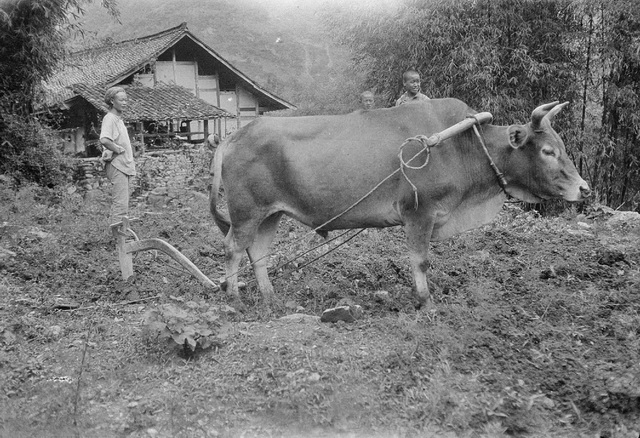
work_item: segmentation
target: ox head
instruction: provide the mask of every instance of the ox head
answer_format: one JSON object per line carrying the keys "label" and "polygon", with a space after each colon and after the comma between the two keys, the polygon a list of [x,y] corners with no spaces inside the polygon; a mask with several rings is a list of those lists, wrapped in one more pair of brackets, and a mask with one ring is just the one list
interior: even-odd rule
{"label": "ox head", "polygon": [[513,125],[508,128],[509,142],[512,148],[509,159],[509,165],[504,169],[507,180],[506,192],[524,201],[537,203],[547,199],[562,198],[568,201],[580,201],[589,197],[591,192],[587,183],[581,178],[572,162],[568,156],[563,141],[551,126],[552,119],[568,102],[561,104],[554,102],[537,107],[531,114],[531,122],[525,125]]}

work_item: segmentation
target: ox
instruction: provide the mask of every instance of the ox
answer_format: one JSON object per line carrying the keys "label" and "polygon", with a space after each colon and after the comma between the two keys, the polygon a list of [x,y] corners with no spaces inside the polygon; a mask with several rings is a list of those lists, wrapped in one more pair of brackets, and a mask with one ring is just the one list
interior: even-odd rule
{"label": "ox", "polygon": [[[210,203],[215,222],[225,235],[225,263],[228,292],[240,303],[237,272],[245,249],[253,266],[259,290],[268,304],[275,301],[274,291],[267,272],[267,255],[281,216],[285,214],[323,233],[339,229],[403,226],[407,238],[414,283],[414,293],[419,305],[432,306],[426,275],[429,241],[443,239],[490,222],[499,212],[508,195],[527,202],[540,202],[554,197],[577,202],[590,196],[590,190],[567,155],[563,142],[551,125],[551,120],[566,104],[551,103],[535,108],[527,125],[497,126],[489,124],[480,126],[481,136],[476,136],[471,128],[430,149],[430,159],[426,162],[428,149],[421,149],[419,140],[408,142],[402,154],[416,159],[400,173],[399,148],[409,137],[435,134],[476,113],[464,103],[455,99],[436,99],[419,103],[336,116],[313,116],[286,118],[259,118],[233,134],[215,153]],[[225,189],[229,215],[222,214],[216,206],[221,179]],[[394,172],[396,173],[354,207],[343,214],[353,203]],[[490,163],[491,159],[503,174],[506,184],[503,189]],[[488,154],[483,150],[482,137]]]}

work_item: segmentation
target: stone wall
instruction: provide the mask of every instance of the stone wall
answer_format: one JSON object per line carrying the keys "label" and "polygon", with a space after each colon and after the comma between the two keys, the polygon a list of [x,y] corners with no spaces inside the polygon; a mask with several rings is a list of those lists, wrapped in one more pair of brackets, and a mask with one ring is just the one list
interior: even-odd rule
{"label": "stone wall", "polygon": [[[135,158],[137,175],[133,182],[132,200],[157,205],[164,205],[176,199],[180,199],[193,191],[206,192],[210,177],[208,170],[214,153],[201,147],[175,150],[148,152]],[[95,197],[97,191],[110,195],[111,185],[105,174],[104,165],[99,158],[78,159],[74,179],[79,191],[92,194],[90,197]]]}

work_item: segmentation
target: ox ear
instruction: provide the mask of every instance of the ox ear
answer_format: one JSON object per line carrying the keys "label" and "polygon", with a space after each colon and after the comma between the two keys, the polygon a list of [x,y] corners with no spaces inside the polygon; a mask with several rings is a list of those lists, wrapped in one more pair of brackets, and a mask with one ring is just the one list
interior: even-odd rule
{"label": "ox ear", "polygon": [[510,145],[515,149],[522,147],[526,142],[528,134],[527,130],[524,126],[520,125],[511,125],[508,129],[509,141]]}

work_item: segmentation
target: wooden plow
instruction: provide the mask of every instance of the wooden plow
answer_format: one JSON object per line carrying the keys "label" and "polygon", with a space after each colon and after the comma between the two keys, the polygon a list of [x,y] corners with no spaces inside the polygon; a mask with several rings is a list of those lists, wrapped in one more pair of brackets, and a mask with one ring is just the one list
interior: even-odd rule
{"label": "wooden plow", "polygon": [[[129,218],[124,216],[120,222],[110,225],[111,231],[116,240],[119,262],[123,279],[126,280],[133,275],[133,254],[140,251],[155,250],[161,251],[169,256],[176,261],[205,286],[212,291],[221,289],[216,284],[205,275],[185,256],[168,242],[158,238],[152,238],[140,240],[130,227],[130,223],[140,221],[136,218]],[[127,241],[132,236],[135,240]]]}

